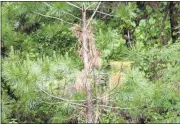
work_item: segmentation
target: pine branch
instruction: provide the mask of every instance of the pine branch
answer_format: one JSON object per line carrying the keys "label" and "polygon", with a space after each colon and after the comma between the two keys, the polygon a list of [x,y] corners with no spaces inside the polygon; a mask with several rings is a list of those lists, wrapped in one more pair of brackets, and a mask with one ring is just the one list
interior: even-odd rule
{"label": "pine branch", "polygon": [[[70,13],[63,11],[65,13],[79,20],[83,20],[81,18],[77,17]],[[52,8],[53,7],[49,4],[45,2],[43,2],[45,5]]]}
{"label": "pine branch", "polygon": [[73,23],[66,21],[57,17],[46,15],[36,12],[32,12],[34,13],[45,17],[56,19],[64,22],[69,24],[73,25]]}
{"label": "pine branch", "polygon": [[[109,15],[104,15],[103,19],[108,16]],[[108,14],[110,15],[114,12],[112,11],[112,12]]]}
{"label": "pine branch", "polygon": [[69,2],[65,2],[68,4],[72,6],[81,10],[83,9],[81,8],[76,5]]}
{"label": "pine branch", "polygon": [[85,3],[83,1],[82,8],[86,9],[85,8]]}
{"label": "pine branch", "polygon": [[77,17],[70,13],[64,11],[64,13],[65,13],[79,20],[83,20],[81,18]]}
{"label": "pine branch", "polygon": [[[82,100],[68,100],[61,97],[55,96],[51,94],[40,88],[40,87],[39,85],[39,89],[46,94],[54,98],[59,99],[63,101],[67,102],[74,105],[85,107],[87,107],[87,106],[82,104],[76,103],[74,102],[77,101],[77,102]],[[84,99],[83,101],[85,101]]]}
{"label": "pine branch", "polygon": [[[97,11],[97,13],[104,14],[104,15],[108,16],[119,17],[117,16],[103,12],[99,11]],[[93,9],[88,9],[86,10],[95,11],[94,9]]]}
{"label": "pine branch", "polygon": [[85,8],[87,10],[88,9],[95,4],[97,4],[95,3],[93,4],[92,4]]}
{"label": "pine branch", "polygon": [[94,12],[90,18],[89,22],[88,23],[86,26],[86,28],[87,28],[95,15],[101,3],[102,2],[99,2]]}
{"label": "pine branch", "polygon": [[97,105],[100,107],[111,108],[123,110],[136,109],[138,109],[138,107],[127,108],[115,107],[104,105]]}

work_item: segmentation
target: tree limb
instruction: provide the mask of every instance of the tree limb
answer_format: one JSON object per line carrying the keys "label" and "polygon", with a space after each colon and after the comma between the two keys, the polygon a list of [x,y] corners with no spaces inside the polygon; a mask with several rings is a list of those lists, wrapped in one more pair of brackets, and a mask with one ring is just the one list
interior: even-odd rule
{"label": "tree limb", "polygon": [[76,5],[69,2],[65,2],[68,4],[72,6],[81,10],[83,9],[81,8]]}
{"label": "tree limb", "polygon": [[115,107],[104,105],[98,105],[99,107],[112,108],[123,110],[135,109],[139,108],[137,107],[127,108]]}
{"label": "tree limb", "polygon": [[[65,13],[79,20],[83,20],[81,19],[80,18],[75,16],[72,14],[68,12],[62,11]],[[45,2],[42,2],[47,6],[52,8],[54,7],[49,4]]]}
{"label": "tree limb", "polygon": [[95,15],[101,3],[102,2],[99,2],[94,12],[90,18],[88,24],[86,25],[86,29],[87,28]]}
{"label": "tree limb", "polygon": [[64,11],[64,13],[65,13],[79,20],[83,20],[81,19],[78,17],[77,17],[70,13]]}
{"label": "tree limb", "polygon": [[73,23],[66,21],[57,17],[46,15],[36,12],[32,12],[34,13],[45,17],[56,19],[64,22],[69,24],[73,25]]}
{"label": "tree limb", "polygon": [[[117,17],[119,16],[117,16],[103,12],[99,11],[96,12],[102,14],[109,16]],[[94,9],[88,9],[86,10],[94,11]]]}
{"label": "tree limb", "polygon": [[[74,105],[85,107],[87,107],[87,106],[82,104],[76,103],[74,102],[77,101],[82,101],[80,100],[68,100],[61,97],[55,96],[51,94],[40,88],[40,87],[39,85],[39,89],[46,94],[54,98],[59,99],[63,101],[67,102]],[[83,101],[85,101],[84,99]]]}
{"label": "tree limb", "polygon": [[85,8],[87,10],[88,9],[96,3],[92,4]]}

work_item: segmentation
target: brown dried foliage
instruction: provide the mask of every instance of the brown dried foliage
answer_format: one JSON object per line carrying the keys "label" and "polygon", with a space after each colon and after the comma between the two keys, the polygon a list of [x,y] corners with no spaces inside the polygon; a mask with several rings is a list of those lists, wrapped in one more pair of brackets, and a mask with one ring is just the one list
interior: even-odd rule
{"label": "brown dried foliage", "polygon": [[85,73],[83,69],[82,71],[78,73],[76,77],[76,81],[74,87],[76,91],[83,93],[85,93],[85,85],[86,79],[83,77],[85,77]]}
{"label": "brown dried foliage", "polygon": [[[87,28],[86,30],[87,42],[88,44],[87,49],[86,51],[88,55],[89,69],[91,69],[95,68],[100,67],[100,57],[98,53],[100,52],[96,49],[96,47],[94,37],[92,25],[91,23]],[[74,24],[72,28],[72,31],[74,35],[75,35],[79,42],[78,43],[78,52],[79,56],[81,59],[82,60],[84,59],[82,55],[83,55],[82,40],[82,31],[81,27],[77,24]]]}

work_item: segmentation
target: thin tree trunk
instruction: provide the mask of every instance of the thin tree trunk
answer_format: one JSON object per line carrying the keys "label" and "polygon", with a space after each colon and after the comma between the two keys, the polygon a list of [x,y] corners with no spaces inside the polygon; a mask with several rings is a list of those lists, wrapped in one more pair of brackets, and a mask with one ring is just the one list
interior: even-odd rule
{"label": "thin tree trunk", "polygon": [[88,56],[87,51],[88,53],[87,43],[88,45],[87,41],[86,30],[87,32],[86,27],[86,11],[83,7],[82,14],[82,22],[83,20],[82,25],[82,37],[83,51],[84,66],[85,69],[88,69]]}
{"label": "thin tree trunk", "polygon": [[167,43],[168,42],[164,41],[163,36],[164,35],[162,35],[164,30],[165,24],[167,18],[169,5],[169,3],[168,1],[166,8],[165,7],[165,12],[161,23],[160,32],[160,39],[159,37],[161,44],[162,45],[166,45]]}
{"label": "thin tree trunk", "polygon": [[86,23],[86,11],[83,5],[82,14],[82,38],[83,50],[83,54],[84,64],[85,74],[86,72],[84,79],[85,77],[85,83],[87,95],[87,107],[88,105],[87,112],[87,122],[89,123],[93,123],[93,109],[92,102],[91,89],[91,85],[89,81],[87,80],[89,73],[89,67],[88,52],[87,54],[88,50],[87,36],[86,32],[87,34]]}
{"label": "thin tree trunk", "polygon": [[172,42],[175,43],[175,42],[178,38],[178,33],[177,35],[178,30],[177,25],[178,27],[178,18],[177,13],[178,15],[177,10],[175,6],[176,5],[175,2],[171,1],[170,2],[169,9],[170,17],[171,31]]}

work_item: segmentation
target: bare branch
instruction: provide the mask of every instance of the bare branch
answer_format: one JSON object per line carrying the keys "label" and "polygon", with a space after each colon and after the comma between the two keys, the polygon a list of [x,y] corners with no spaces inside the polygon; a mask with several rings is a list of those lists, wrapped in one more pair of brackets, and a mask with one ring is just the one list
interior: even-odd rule
{"label": "bare branch", "polygon": [[86,10],[93,6],[93,5],[97,3],[94,3],[85,8]]}
{"label": "bare branch", "polygon": [[[68,12],[62,11],[67,14],[68,14],[73,17],[79,20],[83,20],[81,19],[80,18],[75,16],[72,14]],[[52,6],[46,2],[43,2],[45,5],[52,8]]]}
{"label": "bare branch", "polygon": [[32,12],[34,13],[45,17],[56,19],[64,22],[69,24],[73,25],[73,23],[66,21],[57,17],[46,15],[36,12]]}
{"label": "bare branch", "polygon": [[86,27],[88,27],[88,26],[96,13],[101,3],[102,2],[99,2],[94,12],[90,18],[90,19]]}
{"label": "bare branch", "polygon": [[[79,100],[68,100],[61,97],[55,96],[51,94],[40,88],[40,87],[39,85],[39,89],[46,94],[54,98],[59,99],[63,101],[67,102],[74,105],[85,107],[87,107],[87,106],[82,104],[76,103],[74,102],[77,101],[81,101]],[[83,99],[83,101],[84,101],[84,100]]]}
{"label": "bare branch", "polygon": [[70,13],[64,11],[64,13],[68,14],[73,17],[79,20],[83,20],[80,18],[75,16]]}
{"label": "bare branch", "polygon": [[76,5],[69,2],[65,2],[68,4],[72,6],[81,10],[83,9],[81,8]]}
{"label": "bare branch", "polygon": [[[96,12],[99,13],[109,16],[110,16],[119,17],[117,16],[103,12],[99,11]],[[86,10],[94,11],[94,9],[88,9]]]}
{"label": "bare branch", "polygon": [[102,2],[99,2],[92,16],[91,17],[92,20],[97,11],[101,3]]}
{"label": "bare branch", "polygon": [[104,105],[98,105],[99,107],[112,108],[123,110],[133,109],[137,109],[138,107],[127,108],[115,107]]}
{"label": "bare branch", "polygon": [[[103,19],[108,16],[108,15],[104,15]],[[111,14],[113,13],[113,10],[110,14],[109,12],[109,16]]]}
{"label": "bare branch", "polygon": [[65,101],[57,102],[53,102],[55,103],[45,101],[43,100],[38,100],[41,102],[49,104],[61,104]]}
{"label": "bare branch", "polygon": [[85,3],[83,1],[82,8],[84,7],[85,9]]}

